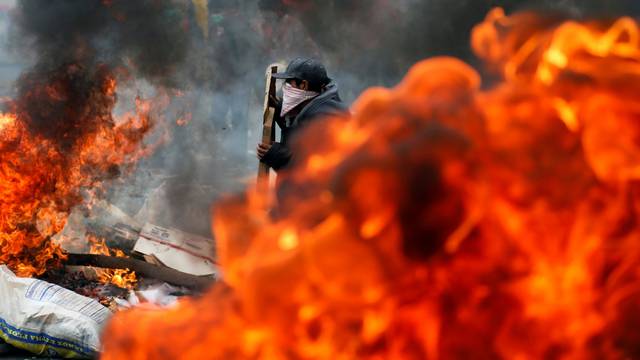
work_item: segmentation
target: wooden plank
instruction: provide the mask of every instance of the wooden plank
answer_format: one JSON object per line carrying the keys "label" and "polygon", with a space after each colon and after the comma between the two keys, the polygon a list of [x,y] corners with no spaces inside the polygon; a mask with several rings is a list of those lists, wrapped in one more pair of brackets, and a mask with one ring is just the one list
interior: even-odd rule
{"label": "wooden plank", "polygon": [[[277,66],[272,65],[267,68],[265,76],[265,91],[263,109],[263,129],[261,142],[267,144],[272,144],[275,140],[275,126],[274,122],[275,112],[275,108],[270,105],[270,97],[275,97],[276,87],[276,79],[271,76],[277,72]],[[258,178],[258,184],[268,184],[270,168],[264,163],[259,161]]]}

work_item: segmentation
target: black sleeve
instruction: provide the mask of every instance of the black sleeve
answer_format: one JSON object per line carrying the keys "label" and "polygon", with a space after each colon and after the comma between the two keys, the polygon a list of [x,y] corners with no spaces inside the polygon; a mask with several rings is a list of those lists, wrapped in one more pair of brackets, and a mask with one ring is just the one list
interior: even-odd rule
{"label": "black sleeve", "polygon": [[281,168],[285,166],[290,162],[292,155],[288,147],[287,146],[277,142],[274,142],[269,150],[261,160],[265,164],[277,171]]}
{"label": "black sleeve", "polygon": [[282,105],[280,102],[275,108],[274,120],[281,129],[285,129],[286,127],[284,120],[280,115],[282,107]]}

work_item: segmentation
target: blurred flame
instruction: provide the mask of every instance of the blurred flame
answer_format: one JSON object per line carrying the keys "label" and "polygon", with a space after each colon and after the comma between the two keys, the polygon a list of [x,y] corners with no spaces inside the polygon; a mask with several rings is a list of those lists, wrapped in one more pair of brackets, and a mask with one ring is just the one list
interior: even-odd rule
{"label": "blurred flame", "polygon": [[13,114],[1,114],[0,117],[0,129],[4,129],[8,126],[14,124],[16,120],[16,116]]}
{"label": "blurred flame", "polygon": [[473,30],[473,49],[503,80],[482,89],[480,75],[469,66],[454,58],[435,58],[417,63],[395,89],[368,89],[353,106],[354,116],[349,120],[336,118],[312,125],[298,142],[299,165],[286,176],[277,218],[268,216],[274,201],[250,187],[245,195],[219,203],[214,214],[214,230],[225,279],[202,298],[184,301],[171,311],[134,311],[116,314],[105,333],[103,359],[420,359],[482,358],[537,359],[640,358],[640,337],[635,329],[640,319],[640,225],[637,214],[640,209],[640,100],[640,47],[637,22],[625,17],[611,22],[578,22],[526,13],[507,16],[498,8]]}

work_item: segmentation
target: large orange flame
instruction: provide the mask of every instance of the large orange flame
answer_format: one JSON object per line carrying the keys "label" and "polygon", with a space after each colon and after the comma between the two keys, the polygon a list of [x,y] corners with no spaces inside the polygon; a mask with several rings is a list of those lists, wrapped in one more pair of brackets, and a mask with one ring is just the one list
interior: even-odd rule
{"label": "large orange flame", "polygon": [[[51,237],[61,231],[73,206],[90,201],[92,196],[100,191],[104,181],[115,178],[133,164],[142,154],[142,138],[151,126],[148,109],[139,109],[133,114],[117,121],[111,116],[116,100],[116,80],[106,68],[100,68],[92,75],[91,84],[81,96],[83,100],[82,107],[74,103],[76,94],[72,93],[69,84],[74,75],[85,70],[76,65],[69,65],[53,73],[48,80],[24,78],[20,81],[31,82],[30,90],[13,103],[15,111],[0,115],[0,263],[8,264],[20,277],[43,273],[55,260],[65,257],[60,248],[51,241]],[[56,123],[38,123],[34,117],[41,115],[48,120],[60,116]]]}
{"label": "large orange flame", "polygon": [[243,197],[230,199],[216,206],[214,228],[226,284],[216,285],[204,298],[188,300],[168,311],[135,310],[116,315],[106,331],[104,359],[300,359],[573,358],[635,358],[640,356],[640,338],[635,330],[640,314],[639,258],[640,225],[637,218],[640,191],[637,180],[640,151],[640,101],[640,40],[637,23],[627,17],[611,22],[573,22],[525,13],[507,17],[497,8],[474,30],[472,41],[476,53],[501,75],[499,81],[481,86],[481,77],[474,69],[454,58],[437,58],[417,63],[396,89],[370,89],[355,103],[351,120],[335,118],[314,126],[297,142],[301,152],[299,165],[286,176],[277,219],[268,215],[274,201],[250,189]]}

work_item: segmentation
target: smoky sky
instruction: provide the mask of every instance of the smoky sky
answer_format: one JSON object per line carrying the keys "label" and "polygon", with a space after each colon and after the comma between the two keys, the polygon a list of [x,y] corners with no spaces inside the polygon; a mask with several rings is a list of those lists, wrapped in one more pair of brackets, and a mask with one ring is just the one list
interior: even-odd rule
{"label": "smoky sky", "polygon": [[172,74],[185,58],[190,42],[190,38],[183,28],[186,10],[185,5],[168,0],[29,0],[19,0],[13,13],[14,46],[35,57],[34,68],[40,71],[54,69],[65,63],[80,63],[84,65],[95,63],[103,63],[113,67],[120,66],[128,67],[138,76],[166,85],[170,84]]}
{"label": "smoky sky", "polygon": [[14,45],[35,58],[34,69],[50,69],[69,62],[101,63],[128,68],[134,75],[165,86],[203,89],[232,93],[239,82],[244,82],[248,92],[252,92],[260,81],[260,74],[269,63],[301,55],[321,58],[333,67],[334,72],[359,79],[358,89],[379,83],[394,84],[412,64],[423,58],[438,55],[450,55],[473,61],[469,43],[471,28],[480,22],[491,8],[502,5],[508,13],[530,9],[561,12],[573,17],[627,15],[640,15],[640,4],[632,0],[607,1],[603,0],[459,0],[455,1],[433,0],[209,0],[208,37],[203,37],[196,25],[193,6],[189,0],[23,0],[17,2],[13,17]]}
{"label": "smoky sky", "polygon": [[175,83],[174,70],[184,61],[189,44],[189,36],[179,27],[184,18],[184,8],[171,1],[155,0],[125,1],[120,0],[26,0],[17,2],[13,11],[12,34],[11,39],[14,49],[32,59],[16,83],[15,107],[21,118],[31,130],[57,143],[62,151],[71,150],[76,142],[105,122],[112,122],[111,113],[114,104],[110,97],[104,95],[103,89],[111,73],[128,74],[125,78],[142,78],[162,86],[171,86]]}

